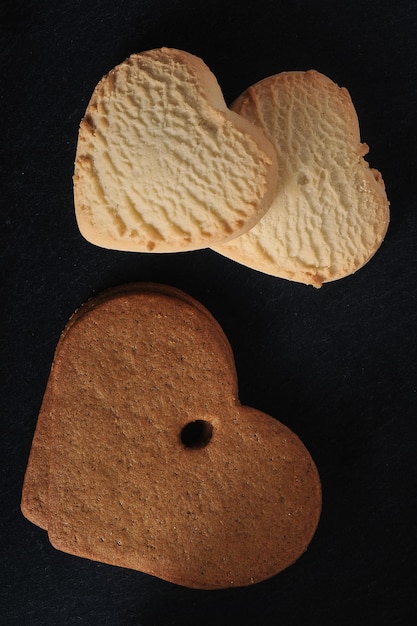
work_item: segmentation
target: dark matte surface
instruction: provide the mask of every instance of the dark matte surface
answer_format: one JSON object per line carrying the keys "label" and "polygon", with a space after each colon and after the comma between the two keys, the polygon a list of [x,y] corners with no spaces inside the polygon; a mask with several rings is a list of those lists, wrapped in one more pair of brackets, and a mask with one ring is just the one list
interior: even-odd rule
{"label": "dark matte surface", "polygon": [[[417,6],[413,0],[287,2],[260,0],[255,2],[166,0],[4,1],[0,4],[1,80],[1,341],[1,538],[0,623],[9,624],[159,625],[218,624],[352,625],[409,626],[417,616],[416,570],[417,412],[417,202],[416,198],[417,64]],[[19,510],[21,486],[39,408],[57,340],[71,313],[86,299],[106,287],[134,280],[158,281],[181,288],[200,300],[221,322],[235,353],[242,401],[279,418],[303,439],[316,461],[323,481],[324,509],[319,529],[307,553],[287,571],[252,588],[211,592],[189,590],[134,572],[91,562],[54,551],[45,532],[25,521]],[[374,259],[357,274],[317,290],[253,272],[209,251],[163,256],[110,252],[90,246],[78,233],[73,213],[71,180],[78,125],[92,91],[100,77],[129,54],[161,45],[176,46],[201,56],[216,74],[229,103],[251,83],[277,71],[316,68],[349,89],[358,112],[363,138],[371,147],[369,162],[383,172],[393,213],[386,240]]]}

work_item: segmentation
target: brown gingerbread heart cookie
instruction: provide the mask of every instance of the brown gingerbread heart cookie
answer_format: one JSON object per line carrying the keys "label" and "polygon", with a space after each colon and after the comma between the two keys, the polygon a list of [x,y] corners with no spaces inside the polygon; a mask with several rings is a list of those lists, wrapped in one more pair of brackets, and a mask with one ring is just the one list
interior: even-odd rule
{"label": "brown gingerbread heart cookie", "polygon": [[[321,509],[320,479],[312,458],[297,436],[277,420],[253,408],[243,407],[238,400],[237,378],[231,348],[219,325],[205,308],[189,296],[171,287],[141,284],[109,291],[88,303],[73,316],[57,347],[26,475],[21,506],[25,516],[47,529],[52,545],[65,552],[111,564],[136,569],[185,586],[210,589],[247,585],[266,579],[293,563],[306,549],[316,529]],[[34,508],[37,488],[43,490],[42,505]]]}

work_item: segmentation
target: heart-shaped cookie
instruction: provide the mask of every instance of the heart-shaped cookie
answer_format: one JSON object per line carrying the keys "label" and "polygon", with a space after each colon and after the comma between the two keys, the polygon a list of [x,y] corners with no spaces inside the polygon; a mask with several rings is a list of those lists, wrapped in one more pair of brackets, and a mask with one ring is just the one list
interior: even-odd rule
{"label": "heart-shaped cookie", "polygon": [[370,167],[363,157],[368,152],[368,145],[361,143],[357,115],[348,91],[318,72],[312,70],[307,72],[284,72],[262,80],[245,91],[232,106],[233,110],[261,127],[276,148],[278,163],[278,180],[275,197],[270,208],[253,229],[232,241],[215,247],[218,252],[238,262],[271,275],[320,287],[322,283],[342,278],[358,270],[372,257],[383,241],[389,222],[389,204],[381,174]]}
{"label": "heart-shaped cookie", "polygon": [[317,527],[321,506],[321,492],[318,472],[306,448],[293,432],[273,418],[253,408],[241,406],[237,396],[237,379],[231,348],[219,325],[202,305],[176,289],[152,285],[135,285],[108,292],[81,309],[73,318],[58,345],[46,392],[48,398],[34,438],[41,436],[28,465],[21,510],[31,518],[30,509],[41,447],[49,469],[40,481],[47,489],[41,515],[53,546],[65,552],[111,564],[136,569],[182,585],[210,589],[246,585],[266,579],[293,563],[306,549]]}
{"label": "heart-shaped cookie", "polygon": [[275,192],[276,176],[276,158],[274,149],[260,129],[227,108],[216,78],[200,58],[180,50],[162,48],[133,55],[109,72],[96,86],[80,126],[74,172],[74,197],[77,222],[83,236],[96,245],[112,249],[145,252],[173,252],[198,249],[228,240],[245,232],[255,224],[268,208]]}

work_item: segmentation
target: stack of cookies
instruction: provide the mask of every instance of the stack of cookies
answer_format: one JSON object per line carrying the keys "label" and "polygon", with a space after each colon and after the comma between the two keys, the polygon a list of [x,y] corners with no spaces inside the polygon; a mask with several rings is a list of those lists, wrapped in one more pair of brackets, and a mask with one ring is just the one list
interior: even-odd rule
{"label": "stack of cookies", "polygon": [[286,72],[269,77],[250,87],[228,109],[216,78],[201,59],[180,50],[163,48],[133,55],[103,78],[95,89],[80,127],[74,177],[75,212],[81,233],[92,243],[106,248],[139,252],[177,252],[210,247],[231,259],[267,274],[316,286],[347,276],[361,267],[374,255],[384,238],[389,220],[389,205],[381,175],[363,159],[369,148],[361,142],[357,116],[348,92],[317,71]]}
{"label": "stack of cookies", "polygon": [[[183,292],[163,285],[133,284],[109,290],[83,305],[70,320],[58,344],[38,420],[23,487],[22,512],[31,521],[46,530],[54,547],[77,556],[138,570],[189,587],[212,589],[247,585],[267,579],[295,562],[308,547],[318,524],[321,508],[320,478],[310,454],[295,434],[273,417],[240,404],[232,349],[218,324],[203,306]],[[250,87],[228,109],[216,78],[201,59],[182,51],[164,48],[131,56],[99,81],[80,126],[74,174],[74,197],[77,222],[82,235],[93,244],[115,250],[151,253],[180,252],[208,248],[260,272],[318,287],[352,273],[369,261],[382,242],[389,222],[389,205],[381,175],[363,160],[368,148],[361,142],[357,117],[348,92],[317,71],[280,73]]]}

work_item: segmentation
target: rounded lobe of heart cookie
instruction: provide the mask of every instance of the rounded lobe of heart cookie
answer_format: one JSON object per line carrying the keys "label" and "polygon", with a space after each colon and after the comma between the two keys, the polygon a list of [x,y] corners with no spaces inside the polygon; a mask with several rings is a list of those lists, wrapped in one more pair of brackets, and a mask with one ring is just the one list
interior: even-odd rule
{"label": "rounded lobe of heart cookie", "polygon": [[228,109],[216,78],[200,58],[182,51],[162,48],[133,55],[109,72],[96,86],[80,126],[74,172],[74,196],[76,219],[82,235],[93,244],[112,249],[145,252],[171,252],[200,249],[232,238],[250,229],[266,211],[275,193],[276,175],[276,155],[272,145],[259,128]]}
{"label": "rounded lobe of heart cookie", "polygon": [[318,523],[321,504],[320,480],[312,458],[296,435],[270,416],[240,405],[237,398],[237,380],[231,349],[219,325],[201,305],[170,291],[116,294],[77,316],[63,338],[48,384],[52,386],[48,527],[51,543],[58,549],[98,561],[136,569],[184,586],[211,589],[247,585],[269,578],[294,562],[306,550]]}

